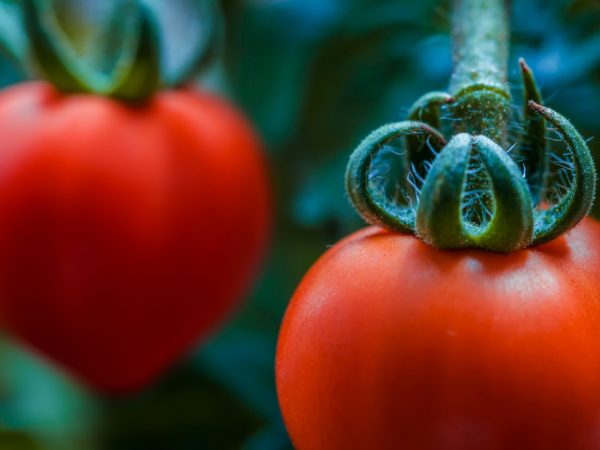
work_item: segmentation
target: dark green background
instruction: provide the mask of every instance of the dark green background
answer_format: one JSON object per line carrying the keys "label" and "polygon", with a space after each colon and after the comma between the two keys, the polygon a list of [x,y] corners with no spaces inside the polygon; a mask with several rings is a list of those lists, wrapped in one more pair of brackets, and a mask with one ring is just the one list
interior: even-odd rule
{"label": "dark green background", "polygon": [[[230,0],[222,3],[227,25],[225,49],[200,82],[208,89],[215,90],[237,102],[262,135],[270,162],[276,205],[276,220],[269,258],[254,290],[239,313],[224,328],[185,359],[158,384],[133,397],[116,399],[99,397],[70,382],[49,365],[3,338],[0,347],[0,450],[218,450],[222,449],[279,450],[291,448],[279,415],[273,379],[273,362],[278,328],[288,300],[304,272],[327,247],[362,224],[344,198],[342,174],[350,151],[369,130],[383,123],[402,119],[411,103],[425,91],[445,88],[451,69],[448,4],[439,1],[363,0]],[[525,56],[535,71],[549,105],[570,118],[586,137],[600,135],[600,3],[596,1],[514,1],[513,36],[510,77],[514,87],[515,102],[520,102],[517,56]],[[21,80],[23,76],[8,57],[0,62],[0,80],[4,86]],[[0,14],[0,30],[14,42],[19,36],[19,28],[11,28],[10,17]],[[600,141],[590,141],[595,154],[600,155]],[[0,1],[4,9],[14,2]]]}

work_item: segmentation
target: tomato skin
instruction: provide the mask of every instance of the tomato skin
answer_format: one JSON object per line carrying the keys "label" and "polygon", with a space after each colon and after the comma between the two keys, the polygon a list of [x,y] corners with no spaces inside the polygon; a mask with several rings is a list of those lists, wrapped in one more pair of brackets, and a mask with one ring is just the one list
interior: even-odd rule
{"label": "tomato skin", "polygon": [[161,92],[145,106],[132,106],[95,95],[62,95],[45,83],[27,83],[6,90],[0,94],[0,286],[0,315],[3,325],[26,344],[46,354],[92,386],[102,390],[117,392],[141,387],[153,379],[229,314],[247,289],[263,253],[269,228],[270,202],[266,172],[259,141],[245,120],[227,102],[207,93],[189,90]]}
{"label": "tomato skin", "polygon": [[600,224],[587,218],[568,234],[546,245],[505,256],[476,250],[437,251],[411,236],[394,234],[372,226],[357,232],[327,251],[306,275],[294,295],[283,322],[277,350],[276,373],[279,399],[286,425],[298,450],[344,449],[409,450],[512,450],[531,449],[591,450],[600,448],[600,285],[597,272],[600,265]]}

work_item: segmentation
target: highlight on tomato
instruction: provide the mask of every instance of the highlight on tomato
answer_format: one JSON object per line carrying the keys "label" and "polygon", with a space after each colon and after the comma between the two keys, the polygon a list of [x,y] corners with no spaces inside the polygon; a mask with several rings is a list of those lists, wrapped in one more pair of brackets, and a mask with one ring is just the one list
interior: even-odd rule
{"label": "highlight on tomato", "polygon": [[69,43],[48,0],[24,0],[23,11],[35,65],[47,80],[19,84],[0,92],[0,319],[2,326],[25,345],[45,355],[95,389],[119,393],[147,385],[232,313],[253,279],[264,251],[269,227],[270,205],[266,169],[259,139],[245,118],[226,99],[186,84],[206,62],[219,36],[214,1],[199,1],[189,19],[198,29],[193,40],[188,32],[186,44],[195,48],[170,65],[167,36],[162,35],[159,20],[163,3],[153,9],[147,4],[130,0],[112,24],[123,38],[115,67],[109,74],[94,69]]}
{"label": "highlight on tomato", "polygon": [[[276,357],[276,382],[284,421],[297,450],[366,449],[389,450],[518,450],[591,450],[600,448],[600,282],[600,224],[586,217],[595,195],[596,171],[584,138],[566,118],[545,106],[530,67],[520,60],[525,108],[516,115],[507,81],[509,3],[502,0],[457,0],[453,2],[454,69],[448,92],[432,92],[417,100],[406,121],[386,125],[369,134],[350,157],[346,175],[347,194],[358,212],[371,226],[352,234],[328,250],[304,277],[291,300],[281,328]],[[561,138],[562,150],[552,149],[545,134],[549,128]]]}

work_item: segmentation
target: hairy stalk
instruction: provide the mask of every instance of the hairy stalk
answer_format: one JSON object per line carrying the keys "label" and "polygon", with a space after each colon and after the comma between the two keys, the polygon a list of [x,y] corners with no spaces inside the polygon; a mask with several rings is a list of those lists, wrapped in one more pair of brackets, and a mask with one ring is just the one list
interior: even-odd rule
{"label": "hairy stalk", "polygon": [[452,19],[453,52],[454,70],[450,83],[451,94],[458,95],[465,89],[470,89],[475,85],[495,90],[508,98],[510,94],[507,87],[507,68],[509,29],[508,2],[504,0],[454,0]]}
{"label": "hairy stalk", "polygon": [[465,132],[475,135],[483,135],[495,141],[503,148],[507,147],[507,139],[508,125],[511,119],[511,98],[507,83],[507,73],[509,26],[508,2],[504,0],[454,0],[452,23],[454,69],[450,83],[450,92],[456,101],[451,109],[454,120],[455,133]]}

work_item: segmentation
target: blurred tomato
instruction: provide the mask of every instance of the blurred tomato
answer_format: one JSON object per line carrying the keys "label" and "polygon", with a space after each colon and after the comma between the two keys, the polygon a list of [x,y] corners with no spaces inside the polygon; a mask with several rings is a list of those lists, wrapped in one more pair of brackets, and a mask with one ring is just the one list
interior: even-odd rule
{"label": "blurred tomato", "polygon": [[145,105],[134,106],[93,95],[62,95],[45,83],[29,83],[6,90],[0,96],[0,315],[4,326],[25,343],[54,359],[91,385],[110,392],[137,388],[150,381],[230,313],[251,281],[264,248],[268,228],[269,198],[265,169],[258,139],[239,113],[221,99],[207,93],[188,90],[161,92]]}
{"label": "blurred tomato", "polygon": [[600,448],[600,288],[597,275],[600,264],[600,225],[588,218],[568,234],[548,244],[503,256],[476,250],[438,251],[412,236],[395,234],[373,227],[358,232],[333,247],[315,264],[297,289],[283,322],[278,348],[276,369],[279,398],[286,424],[297,450],[400,450],[519,450],[523,449],[590,450]]}

